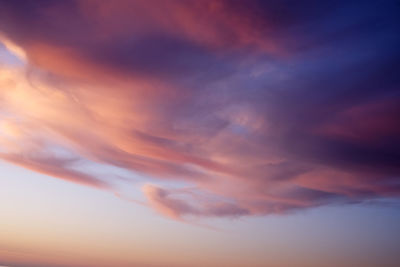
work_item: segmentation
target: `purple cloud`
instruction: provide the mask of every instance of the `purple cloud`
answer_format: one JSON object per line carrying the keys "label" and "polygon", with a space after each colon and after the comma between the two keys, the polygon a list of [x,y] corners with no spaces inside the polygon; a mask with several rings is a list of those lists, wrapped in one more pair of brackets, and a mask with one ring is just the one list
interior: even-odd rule
{"label": "purple cloud", "polygon": [[67,148],[80,157],[99,163],[120,167],[156,182],[178,181],[197,189],[183,192],[169,187],[145,185],[143,191],[151,205],[165,215],[178,219],[186,217],[231,217],[290,212],[323,205],[360,202],[380,198],[398,197],[400,192],[400,131],[397,121],[400,116],[399,69],[398,5],[394,0],[379,4],[356,1],[339,1],[327,4],[311,0],[308,4],[254,1],[244,4],[239,1],[203,1],[189,4],[183,1],[159,1],[161,8],[144,1],[120,1],[116,3],[81,1],[2,1],[0,8],[0,30],[3,36],[26,54],[25,68],[1,66],[4,73],[1,79],[2,120],[10,122],[10,114],[20,122],[21,134],[12,131],[0,137],[5,146],[1,159],[53,176],[99,187],[109,187],[113,180],[103,181],[71,169],[62,159],[26,157],[26,144],[30,144],[36,135]]}

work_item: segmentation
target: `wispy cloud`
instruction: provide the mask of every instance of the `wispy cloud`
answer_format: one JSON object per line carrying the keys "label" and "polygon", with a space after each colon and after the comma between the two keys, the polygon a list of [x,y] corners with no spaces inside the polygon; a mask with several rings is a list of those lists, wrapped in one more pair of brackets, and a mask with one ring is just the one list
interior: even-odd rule
{"label": "wispy cloud", "polygon": [[[248,5],[237,1],[202,1],[198,3],[179,1],[161,1],[156,5],[147,1],[62,1],[3,1],[0,10],[0,28],[4,48],[24,62],[24,66],[12,66],[6,62],[0,65],[0,92],[2,129],[0,137],[1,159],[41,173],[95,187],[113,190],[113,179],[101,179],[73,167],[73,162],[81,159],[122,168],[142,175],[151,182],[145,182],[142,189],[151,206],[163,214],[176,219],[187,217],[231,217],[283,213],[334,203],[352,203],[379,198],[398,197],[400,192],[400,145],[398,119],[400,114],[399,81],[397,73],[400,61],[397,12],[400,7],[393,0],[380,4],[338,1],[330,4],[313,3],[309,9],[301,4],[281,5],[275,2],[251,1]],[[72,154],[69,158],[52,153],[53,145],[66,149]],[[176,181],[192,189],[176,188]]]}

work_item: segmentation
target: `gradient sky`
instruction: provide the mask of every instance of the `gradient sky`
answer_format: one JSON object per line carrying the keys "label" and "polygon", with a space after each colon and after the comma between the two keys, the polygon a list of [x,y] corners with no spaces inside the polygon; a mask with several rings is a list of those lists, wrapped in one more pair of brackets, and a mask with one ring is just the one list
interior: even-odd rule
{"label": "gradient sky", "polygon": [[121,0],[112,1],[0,0],[0,265],[18,267],[142,267],[273,267],[400,266],[400,1],[335,1]]}

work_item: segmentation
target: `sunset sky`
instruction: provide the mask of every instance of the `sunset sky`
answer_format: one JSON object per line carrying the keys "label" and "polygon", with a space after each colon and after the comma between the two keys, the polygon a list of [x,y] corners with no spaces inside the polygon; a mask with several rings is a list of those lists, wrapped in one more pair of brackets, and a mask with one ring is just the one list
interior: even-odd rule
{"label": "sunset sky", "polygon": [[400,0],[333,1],[145,0],[0,0],[0,267],[385,267],[400,267]]}

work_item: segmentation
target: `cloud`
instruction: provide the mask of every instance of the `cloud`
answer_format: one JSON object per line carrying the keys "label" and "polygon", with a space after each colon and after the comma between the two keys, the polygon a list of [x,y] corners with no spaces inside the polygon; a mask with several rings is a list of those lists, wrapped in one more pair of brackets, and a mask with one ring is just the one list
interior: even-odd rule
{"label": "cloud", "polygon": [[67,167],[71,160],[66,159],[48,158],[39,158],[21,157],[20,155],[4,154],[0,154],[0,159],[43,174],[67,180],[76,183],[101,189],[109,189],[109,185],[105,182],[90,175],[71,169]]}
{"label": "cloud", "polygon": [[[159,6],[143,1],[120,1],[113,3],[94,1],[3,1],[0,7],[1,48],[24,62],[23,66],[2,62],[0,69],[1,135],[1,159],[52,176],[113,191],[113,178],[100,179],[89,173],[78,170],[74,167],[76,161],[116,166],[142,176],[145,185],[141,188],[150,205],[165,215],[182,221],[187,217],[230,217],[289,213],[322,205],[356,203],[382,198],[397,198],[399,194],[400,161],[399,116],[399,79],[397,73],[400,61],[397,12],[400,6],[391,0],[381,4],[353,1],[290,3],[251,1],[245,5],[239,1],[204,1],[189,4],[183,1],[158,2]],[[66,157],[53,152],[54,147],[67,150],[70,155]]]}
{"label": "cloud", "polygon": [[[175,192],[151,185],[147,184],[143,186],[142,190],[153,207],[161,213],[174,219],[182,219],[183,216],[188,215],[194,216],[221,217],[235,217],[249,214],[249,211],[232,203],[219,201],[211,201],[200,195],[192,195],[196,192],[188,192],[182,191]],[[181,198],[174,197],[175,194],[181,197]]]}

